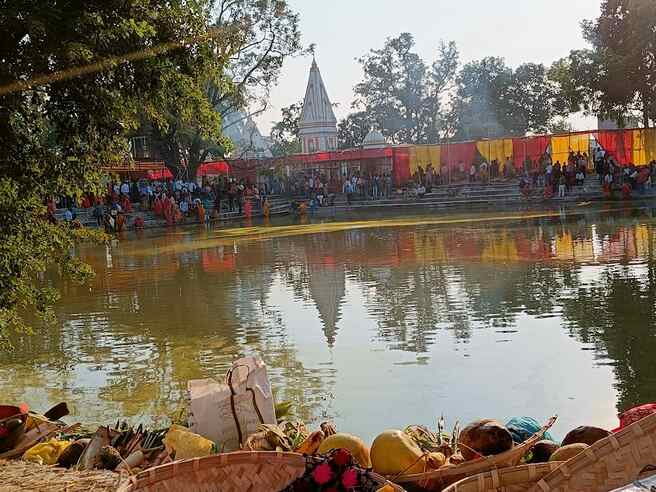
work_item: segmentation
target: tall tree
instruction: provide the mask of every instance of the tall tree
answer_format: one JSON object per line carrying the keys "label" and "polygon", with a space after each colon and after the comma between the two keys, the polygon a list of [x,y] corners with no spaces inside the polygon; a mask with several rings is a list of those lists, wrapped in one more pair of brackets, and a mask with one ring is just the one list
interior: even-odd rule
{"label": "tall tree", "polygon": [[364,111],[360,111],[349,114],[346,118],[339,122],[338,129],[338,143],[340,149],[346,149],[360,146],[368,133],[375,124],[373,117]]}
{"label": "tall tree", "polygon": [[438,141],[440,137],[438,125],[440,112],[442,108],[442,100],[454,78],[458,64],[458,52],[454,43],[443,43],[439,46],[437,59],[430,67],[413,51],[415,44],[413,36],[408,33],[402,33],[399,37],[388,39],[382,49],[373,50],[359,60],[364,72],[364,80],[355,86],[356,99],[352,108],[366,113],[376,122],[385,136],[395,143],[430,143]]}
{"label": "tall tree", "polygon": [[301,152],[301,144],[299,138],[299,125],[301,112],[303,103],[299,102],[282,108],[281,113],[281,120],[275,123],[271,131],[271,137],[273,141],[272,152],[274,156],[283,156]]}
{"label": "tall tree", "polygon": [[601,54],[600,58],[601,64],[599,68],[603,76],[599,80],[599,88],[602,109],[625,107],[630,110],[636,108],[642,113],[644,127],[649,127],[656,119],[656,3],[651,0],[603,0],[600,17],[594,21],[583,22],[583,30],[596,52]]}
{"label": "tall tree", "polygon": [[209,73],[220,75],[227,62],[223,36],[208,30],[212,5],[209,0],[149,2],[138,0],[101,0],[48,2],[14,0],[1,3],[0,22],[3,41],[0,45],[0,341],[7,342],[7,331],[29,329],[23,314],[30,312],[48,318],[57,294],[37,279],[53,263],[64,273],[80,280],[92,273],[70,253],[75,237],[70,228],[43,220],[45,198],[55,196],[79,197],[83,191],[99,190],[100,165],[123,160],[128,147],[127,136],[136,129],[143,113],[159,124],[167,120],[166,109],[175,108],[181,114],[194,115],[203,134],[218,134],[219,120],[211,110],[198,74]]}
{"label": "tall tree", "polygon": [[512,70],[506,66],[503,58],[489,57],[482,60],[471,62],[463,66],[457,77],[457,87],[453,109],[453,119],[458,122],[456,139],[472,139],[486,137],[493,137],[503,135],[506,131],[504,127],[502,105],[507,96],[505,89],[510,83],[512,76]]}
{"label": "tall tree", "polygon": [[646,128],[656,123],[656,33],[656,3],[651,0],[603,0],[599,18],[582,22],[583,35],[591,45],[591,49],[572,51],[567,59],[559,61],[552,69],[552,76],[561,86],[573,108],[582,109],[589,114],[616,119],[621,125],[628,116],[639,115]]}
{"label": "tall tree", "polygon": [[[219,0],[214,11],[216,16],[213,26],[225,34],[224,52],[229,56],[228,70],[220,77],[208,76],[206,80],[206,96],[211,106],[220,117],[227,120],[226,115],[232,112],[231,124],[235,124],[235,120],[248,119],[266,110],[270,90],[277,82],[285,58],[301,53],[301,47],[298,14],[291,9],[286,0]],[[193,118],[174,110],[169,113],[166,124],[154,126],[154,136],[158,147],[168,166],[193,178],[198,167],[208,156],[223,157],[224,153],[231,148],[230,142],[204,133]]]}
{"label": "tall tree", "polygon": [[566,116],[568,109],[556,83],[549,79],[547,70],[543,64],[525,63],[514,70],[506,65],[502,58],[489,57],[482,60],[469,63],[463,67],[457,78],[457,89],[453,107],[453,120],[457,122],[457,137],[466,139],[491,138],[512,135],[522,136],[529,132],[539,133],[548,131],[551,122],[558,116]]}

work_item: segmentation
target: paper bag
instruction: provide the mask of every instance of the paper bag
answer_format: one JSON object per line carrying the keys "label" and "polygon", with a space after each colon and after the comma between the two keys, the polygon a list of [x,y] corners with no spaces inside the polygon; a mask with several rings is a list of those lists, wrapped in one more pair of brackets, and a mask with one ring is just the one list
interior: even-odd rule
{"label": "paper bag", "polygon": [[257,430],[257,426],[262,423],[276,424],[274,401],[266,370],[266,366],[258,357],[248,357],[235,361],[221,384],[213,379],[193,380],[188,381],[189,425],[192,431],[213,441],[220,450],[228,452],[240,449],[248,437]]}

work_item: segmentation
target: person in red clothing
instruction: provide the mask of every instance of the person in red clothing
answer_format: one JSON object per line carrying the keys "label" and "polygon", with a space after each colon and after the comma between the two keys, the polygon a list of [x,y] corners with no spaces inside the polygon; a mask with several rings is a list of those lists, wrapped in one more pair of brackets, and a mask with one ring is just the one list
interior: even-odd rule
{"label": "person in red clothing", "polygon": [[174,224],[175,219],[173,211],[173,207],[175,203],[172,199],[167,196],[166,195],[162,202],[163,214],[166,221],[166,224],[170,226]]}
{"label": "person in red clothing", "polygon": [[154,200],[153,205],[153,210],[154,214],[158,217],[161,217],[163,214],[163,206],[162,201],[158,195]]}
{"label": "person in red clothing", "polygon": [[128,195],[122,193],[120,203],[123,213],[130,213],[133,211],[131,202]]}
{"label": "person in red clothing", "polygon": [[244,205],[244,214],[246,218],[250,218],[252,215],[252,201],[248,196],[245,200]]}
{"label": "person in red clothing", "polygon": [[206,219],[206,214],[205,209],[200,199],[195,199],[197,217],[200,223],[205,223]]}
{"label": "person in red clothing", "polygon": [[143,229],[145,224],[143,217],[140,215],[134,219],[134,225],[135,229]]}

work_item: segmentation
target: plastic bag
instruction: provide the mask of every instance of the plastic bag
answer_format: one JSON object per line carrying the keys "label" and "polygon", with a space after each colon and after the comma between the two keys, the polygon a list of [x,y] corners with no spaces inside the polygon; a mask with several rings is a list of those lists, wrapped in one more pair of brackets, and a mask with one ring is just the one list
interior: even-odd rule
{"label": "plastic bag", "polygon": [[38,444],[28,449],[23,455],[22,460],[45,465],[53,465],[57,463],[58,459],[62,452],[70,446],[72,442],[68,441],[49,440],[48,442]]}
{"label": "plastic bag", "polygon": [[[514,442],[517,443],[522,443],[541,430],[542,426],[538,421],[530,417],[512,417],[505,426],[511,434]],[[553,437],[548,431],[544,435],[543,439],[556,442]]]}
{"label": "plastic bag", "polygon": [[163,442],[169,452],[175,451],[175,460],[181,460],[209,456],[212,452],[213,442],[199,435],[192,432],[188,429],[179,425],[173,424],[170,428],[163,440]]}
{"label": "plastic bag", "polygon": [[236,361],[226,375],[225,382],[221,383],[211,379],[188,381],[189,426],[192,431],[213,441],[220,450],[228,452],[238,450],[250,435],[256,432],[259,424],[276,424],[274,401],[265,365],[261,360],[255,357],[247,357]]}

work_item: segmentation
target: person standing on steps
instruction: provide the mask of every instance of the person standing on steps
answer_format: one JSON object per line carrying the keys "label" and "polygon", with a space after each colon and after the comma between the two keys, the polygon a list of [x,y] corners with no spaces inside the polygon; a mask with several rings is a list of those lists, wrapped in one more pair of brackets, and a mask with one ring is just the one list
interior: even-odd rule
{"label": "person standing on steps", "polygon": [[565,179],[566,179],[562,174],[558,179],[559,183],[558,188],[558,196],[559,198],[563,198],[565,197],[566,189],[566,184]]}

